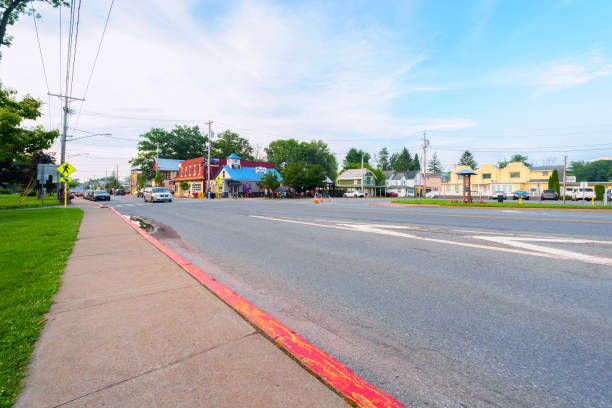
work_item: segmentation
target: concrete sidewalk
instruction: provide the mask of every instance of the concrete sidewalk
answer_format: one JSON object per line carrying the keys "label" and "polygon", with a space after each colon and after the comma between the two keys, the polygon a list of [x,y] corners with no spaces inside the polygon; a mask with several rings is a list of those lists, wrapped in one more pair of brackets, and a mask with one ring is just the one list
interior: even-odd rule
{"label": "concrete sidewalk", "polygon": [[55,296],[55,303],[48,314],[46,325],[36,345],[26,378],[26,385],[16,402],[16,407],[74,407],[89,406],[150,407],[331,407],[348,406],[343,400],[258,332],[232,309],[220,300],[108,209],[103,209],[92,203],[78,201],[74,204],[85,211],[78,238],[64,274],[61,288]]}

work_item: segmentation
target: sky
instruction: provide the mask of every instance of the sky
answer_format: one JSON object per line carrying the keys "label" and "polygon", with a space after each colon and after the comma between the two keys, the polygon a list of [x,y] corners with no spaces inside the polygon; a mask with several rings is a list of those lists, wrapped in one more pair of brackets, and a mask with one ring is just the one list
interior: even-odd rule
{"label": "sky", "polygon": [[[527,155],[533,164],[562,164],[566,154],[569,162],[612,155],[612,4],[608,0],[500,1],[275,1],[115,0],[94,71],[92,67],[112,0],[82,1],[72,95],[87,100],[72,102],[68,134],[76,139],[67,143],[67,159],[78,169],[74,176],[82,180],[104,176],[117,167],[121,178],[127,177],[139,135],[154,127],[170,129],[176,124],[205,126],[204,121],[213,120],[213,131],[234,130],[262,151],[272,139],[324,140],[341,163],[351,146],[376,154],[383,147],[394,153],[405,147],[422,157],[423,133],[429,138],[428,159],[435,151],[446,169],[453,169],[463,150],[471,150],[479,163],[493,163],[517,153]],[[0,76],[3,85],[43,100],[43,117],[37,122],[44,127],[61,128],[61,107],[59,99],[46,94],[65,92],[68,11],[41,6],[38,25],[44,72],[32,17],[24,16],[7,32],[14,36],[13,47],[3,49]],[[112,134],[76,140],[89,133]]]}

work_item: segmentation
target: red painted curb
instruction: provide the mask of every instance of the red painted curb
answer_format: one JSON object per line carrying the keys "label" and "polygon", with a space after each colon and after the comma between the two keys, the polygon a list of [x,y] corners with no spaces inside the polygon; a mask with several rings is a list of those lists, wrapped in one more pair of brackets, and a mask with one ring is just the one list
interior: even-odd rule
{"label": "red painted curb", "polygon": [[218,282],[212,277],[208,275],[129,220],[112,207],[108,207],[136,231],[180,266],[250,322],[264,332],[280,346],[359,407],[366,407],[405,408],[399,401],[370,384],[354,373],[347,367],[282,324],[270,315],[243,298],[226,286]]}

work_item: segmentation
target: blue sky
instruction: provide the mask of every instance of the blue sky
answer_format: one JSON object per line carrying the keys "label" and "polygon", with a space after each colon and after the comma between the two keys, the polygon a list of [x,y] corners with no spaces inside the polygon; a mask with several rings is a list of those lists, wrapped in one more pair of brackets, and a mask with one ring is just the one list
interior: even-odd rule
{"label": "blue sky", "polygon": [[[525,153],[535,164],[561,163],[566,153],[571,161],[612,155],[612,23],[612,1],[455,1],[339,2],[208,1],[117,1],[82,115],[70,119],[74,127],[94,132],[109,132],[119,139],[93,139],[70,143],[70,152],[82,178],[100,174],[117,164],[124,175],[129,170],[128,158],[135,156],[137,136],[154,126],[170,128],[175,123],[201,124],[211,118],[218,132],[230,127],[262,149],[273,139],[293,137],[302,140],[321,139],[327,142],[340,161],[347,150],[354,146],[376,154],[384,145],[394,152],[406,146],[415,153],[425,130],[431,138],[431,150],[438,153],[446,167],[453,168],[463,149],[472,149],[478,162],[494,162],[515,153]],[[0,65],[3,83],[46,100],[46,90],[31,19],[22,19],[12,30],[16,40]],[[83,93],[110,0],[84,4],[74,94]],[[41,9],[41,41],[52,92],[59,89],[58,10]],[[41,124],[58,126],[60,106],[53,100]]]}

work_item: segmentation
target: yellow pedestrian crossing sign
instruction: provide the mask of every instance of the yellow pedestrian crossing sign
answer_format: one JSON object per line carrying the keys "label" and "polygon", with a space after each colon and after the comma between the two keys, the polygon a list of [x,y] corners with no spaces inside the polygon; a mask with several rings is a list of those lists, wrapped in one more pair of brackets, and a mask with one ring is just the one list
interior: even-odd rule
{"label": "yellow pedestrian crossing sign", "polygon": [[66,162],[64,163],[58,167],[57,166],[57,171],[61,173],[64,177],[66,177],[73,173],[76,170],[70,163]]}
{"label": "yellow pedestrian crossing sign", "polygon": [[72,181],[72,178],[68,177],[61,177],[60,180],[62,182],[68,182],[68,183]]}

